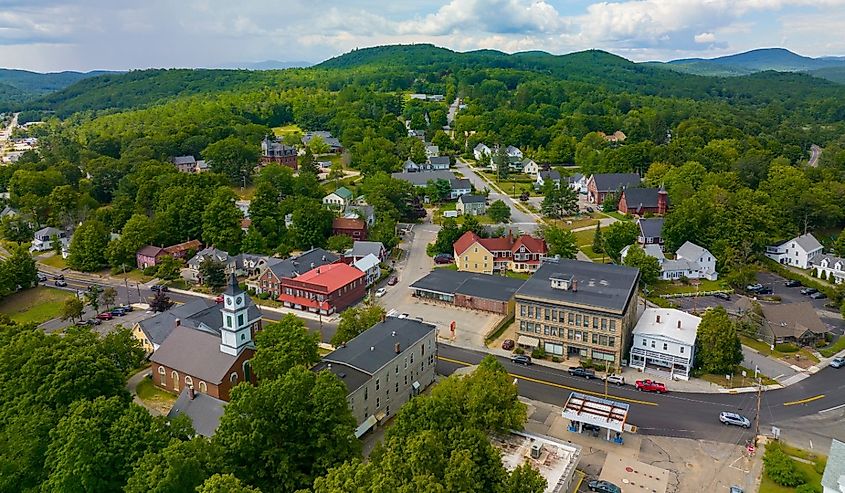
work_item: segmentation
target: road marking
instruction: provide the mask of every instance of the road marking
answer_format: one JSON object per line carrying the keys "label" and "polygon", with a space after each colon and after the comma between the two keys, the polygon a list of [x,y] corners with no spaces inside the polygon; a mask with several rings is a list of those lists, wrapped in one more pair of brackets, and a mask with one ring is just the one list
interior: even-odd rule
{"label": "road marking", "polygon": [[[605,393],[591,391],[569,386],[527,376],[509,373],[509,376],[531,382],[572,391],[604,398]],[[658,406],[658,404],[652,402],[633,399],[608,394],[608,398],[620,401],[645,405]],[[445,357],[438,355],[438,359],[460,365],[465,366],[473,366],[473,364],[466,362]]]}
{"label": "road marking", "polygon": [[783,403],[784,406],[788,406],[808,403],[816,400],[824,398],[826,396],[823,394],[819,395],[804,399],[795,401],[791,401]]}
{"label": "road marking", "polygon": [[845,407],[845,404],[843,404],[823,410],[819,411],[819,413],[824,413],[840,409],[844,407]]}
{"label": "road marking", "polygon": [[576,493],[578,492],[583,481],[586,476],[586,474],[580,471],[576,470],[575,472],[579,475],[579,479],[574,489],[570,490]]}

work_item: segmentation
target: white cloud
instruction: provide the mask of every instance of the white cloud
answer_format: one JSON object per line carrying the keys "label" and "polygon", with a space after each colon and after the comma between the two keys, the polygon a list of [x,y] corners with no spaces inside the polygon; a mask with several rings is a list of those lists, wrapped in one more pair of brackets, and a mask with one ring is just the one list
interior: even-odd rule
{"label": "white cloud", "polygon": [[705,44],[709,43],[713,43],[716,39],[715,33],[709,32],[703,32],[694,36],[694,41],[697,43]]}

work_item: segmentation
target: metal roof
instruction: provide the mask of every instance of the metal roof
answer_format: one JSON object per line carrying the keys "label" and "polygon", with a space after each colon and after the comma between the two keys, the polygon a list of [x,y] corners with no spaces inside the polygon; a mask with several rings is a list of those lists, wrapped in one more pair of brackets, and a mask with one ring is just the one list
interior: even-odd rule
{"label": "metal roof", "polygon": [[614,192],[619,189],[637,185],[642,181],[637,173],[608,173],[606,174],[595,174],[591,176],[595,183],[597,191],[602,192]]}
{"label": "metal roof", "polygon": [[[516,293],[516,297],[524,297],[571,305],[578,305],[619,312],[623,312],[634,297],[639,276],[639,270],[631,267],[565,259],[546,259],[538,269],[523,285]],[[571,276],[576,280],[575,289],[562,289],[552,288],[550,280],[554,278],[564,278]]]}
{"label": "metal roof", "polygon": [[429,274],[412,284],[409,288],[436,292],[446,294],[459,294],[481,298],[502,301],[509,301],[525,281],[518,279],[503,276],[442,269],[435,269]]}
{"label": "metal roof", "polygon": [[[331,363],[341,363],[371,375],[399,356],[411,346],[435,330],[435,326],[417,320],[406,318],[387,317],[382,321],[373,326],[324,357],[323,361]],[[399,344],[400,354],[395,353],[396,344]]]}
{"label": "metal roof", "polygon": [[587,395],[572,391],[562,411],[563,417],[572,421],[585,423],[616,431],[622,433],[629,409],[629,404]]}
{"label": "metal roof", "polygon": [[226,402],[195,390],[193,400],[188,395],[189,388],[185,387],[182,391],[167,416],[170,420],[180,415],[186,415],[191,419],[193,427],[197,434],[205,437],[209,437],[213,436],[218,426],[223,413]]}
{"label": "metal roof", "polygon": [[347,393],[350,394],[364,385],[370,380],[371,375],[346,364],[335,362],[321,361],[312,368],[313,371],[318,372],[324,370],[330,371],[343,381],[347,388]]}

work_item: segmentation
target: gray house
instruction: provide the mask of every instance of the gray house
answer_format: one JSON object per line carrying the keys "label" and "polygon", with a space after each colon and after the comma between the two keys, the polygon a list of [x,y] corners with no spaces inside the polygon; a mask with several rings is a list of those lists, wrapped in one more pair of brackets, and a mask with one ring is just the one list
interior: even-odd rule
{"label": "gray house", "polygon": [[358,425],[355,437],[359,437],[397,412],[403,404],[421,392],[434,381],[437,350],[436,343],[436,326],[406,318],[387,317],[380,322],[324,357],[321,362],[313,367],[314,371],[328,370],[336,375],[345,383],[348,393],[347,400]]}
{"label": "gray house", "polygon": [[459,197],[456,204],[456,210],[462,215],[483,215],[486,211],[486,197],[482,195],[465,194]]}

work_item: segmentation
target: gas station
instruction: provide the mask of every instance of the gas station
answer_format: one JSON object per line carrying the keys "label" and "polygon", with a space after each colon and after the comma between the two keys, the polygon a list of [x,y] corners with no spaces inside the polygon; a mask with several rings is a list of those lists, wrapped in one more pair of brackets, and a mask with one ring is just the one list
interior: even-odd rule
{"label": "gas station", "polygon": [[[592,430],[594,436],[598,437],[600,430],[606,430],[606,440],[620,444],[624,442],[622,435],[626,428],[626,424],[629,408],[628,404],[572,391],[562,411],[562,416],[570,421],[568,431],[580,433]],[[627,429],[631,429],[629,424]]]}

